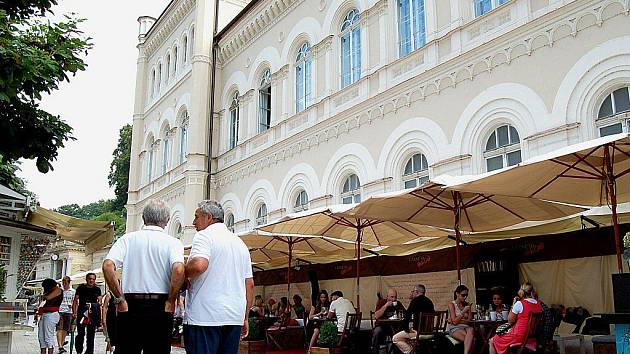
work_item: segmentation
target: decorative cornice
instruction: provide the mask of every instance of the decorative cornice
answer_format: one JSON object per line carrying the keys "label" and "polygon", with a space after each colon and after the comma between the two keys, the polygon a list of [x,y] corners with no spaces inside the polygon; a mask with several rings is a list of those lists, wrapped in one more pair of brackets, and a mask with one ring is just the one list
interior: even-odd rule
{"label": "decorative cornice", "polygon": [[333,36],[334,35],[329,35],[312,47],[311,51],[314,58],[318,58],[322,55],[326,53],[331,47]]}
{"label": "decorative cornice", "polygon": [[192,63],[200,62],[208,64],[211,64],[212,61],[210,56],[209,55],[199,54],[195,54],[192,58]]}
{"label": "decorative cornice", "polygon": [[144,46],[146,55],[151,56],[165,41],[186,16],[192,11],[196,4],[196,0],[180,0],[176,5],[170,4],[165,11],[152,26],[147,36]]}
{"label": "decorative cornice", "polygon": [[[532,28],[527,32],[522,26],[512,32],[522,32],[497,43],[491,42],[479,46],[470,53],[462,54],[403,82],[396,91],[391,89],[369,99],[372,104],[362,107],[356,105],[336,117],[332,117],[327,120],[328,126],[307,130],[293,141],[282,141],[263,151],[248,157],[236,164],[218,172],[217,183],[219,187],[225,186],[299,154],[329,140],[337,138],[376,120],[385,118],[387,114],[392,113],[403,107],[409,107],[412,103],[425,100],[429,96],[440,94],[441,90],[472,80],[477,76],[490,72],[496,67],[510,64],[517,57],[534,55],[539,49],[553,46],[554,42],[567,38],[575,38],[578,32],[593,26],[600,26],[605,21],[615,17],[603,19],[600,2],[592,0],[590,4],[585,5],[562,18],[558,18],[552,23],[532,24]],[[577,28],[577,22],[586,16],[595,16],[596,22],[592,26]],[[570,29],[570,34],[557,37],[557,31],[567,25]],[[408,58],[404,57],[380,70],[390,70]],[[622,0],[616,0],[623,6],[623,10],[619,15],[628,13],[629,4]],[[532,45],[539,38],[546,38],[544,45]],[[450,158],[455,160],[469,158],[470,154]],[[448,159],[438,162],[433,166],[445,163]],[[552,12],[562,11],[561,8]]]}

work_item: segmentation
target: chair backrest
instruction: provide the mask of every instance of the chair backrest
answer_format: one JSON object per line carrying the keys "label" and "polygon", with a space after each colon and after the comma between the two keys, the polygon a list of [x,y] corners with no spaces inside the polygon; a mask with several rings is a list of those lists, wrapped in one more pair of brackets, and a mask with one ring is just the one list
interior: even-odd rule
{"label": "chair backrest", "polygon": [[374,330],[375,326],[374,324],[375,320],[375,311],[370,311],[370,319],[371,329]]}
{"label": "chair backrest", "polygon": [[446,321],[446,312],[427,312],[419,314],[420,321],[417,330],[418,335],[429,335],[436,334],[441,331]]}
{"label": "chair backrest", "polygon": [[[528,318],[527,328],[525,334],[525,340],[521,344],[517,350],[517,354],[521,354],[523,351],[532,340],[536,342],[537,338],[536,333],[537,335],[537,329],[541,321],[543,313],[541,312],[536,313],[534,312],[530,312]],[[536,345],[534,345],[535,350]]]}
{"label": "chair backrest", "polygon": [[362,314],[361,312],[358,312],[354,314],[348,313],[346,315],[346,321],[344,326],[343,333],[339,337],[338,342],[338,346],[341,346],[346,338],[348,338],[351,332],[358,332],[360,329]]}

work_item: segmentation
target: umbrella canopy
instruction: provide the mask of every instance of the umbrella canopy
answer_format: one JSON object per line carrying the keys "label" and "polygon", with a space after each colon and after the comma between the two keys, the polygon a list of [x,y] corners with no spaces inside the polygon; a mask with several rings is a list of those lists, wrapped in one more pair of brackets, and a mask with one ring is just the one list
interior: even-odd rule
{"label": "umbrella canopy", "polygon": [[462,231],[472,232],[493,230],[531,220],[536,221],[554,219],[578,213],[586,209],[561,204],[546,202],[538,199],[465,192],[445,188],[445,181],[450,177],[444,176],[425,183],[417,188],[374,196],[355,207],[351,212],[358,217],[408,222],[445,228],[451,228],[455,231],[456,239],[456,260],[459,280],[461,275],[460,270],[459,241]]}
{"label": "umbrella canopy", "polygon": [[[395,221],[386,221],[375,218],[365,218],[354,215],[352,209],[357,205],[351,204],[344,204],[313,209],[297,213],[287,215],[275,222],[259,227],[260,230],[274,234],[313,235],[324,236],[353,242],[357,261],[357,289],[359,289],[360,273],[361,245],[381,246],[401,244],[422,237],[434,237],[445,236],[447,232],[430,227],[411,223]],[[361,303],[357,293],[357,304]]]}
{"label": "umbrella canopy", "polygon": [[482,179],[464,178],[451,187],[456,190],[529,197],[587,206],[595,206],[610,205],[617,249],[618,267],[621,272],[621,236],[619,230],[617,216],[617,203],[630,202],[630,138],[627,132],[588,141],[583,143],[572,145],[526,161],[514,167],[486,174]]}

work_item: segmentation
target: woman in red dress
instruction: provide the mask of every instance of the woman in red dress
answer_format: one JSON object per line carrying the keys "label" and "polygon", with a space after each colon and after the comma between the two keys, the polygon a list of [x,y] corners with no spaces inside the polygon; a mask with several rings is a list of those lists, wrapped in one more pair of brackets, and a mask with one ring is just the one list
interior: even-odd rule
{"label": "woman in red dress", "polygon": [[496,335],[490,339],[490,354],[506,354],[511,344],[521,343],[526,339],[525,337],[527,330],[529,315],[531,313],[541,313],[542,309],[541,305],[535,298],[535,292],[533,286],[529,283],[523,284],[518,292],[518,297],[515,297],[513,306],[508,316],[508,322],[513,325],[510,330],[503,335]]}

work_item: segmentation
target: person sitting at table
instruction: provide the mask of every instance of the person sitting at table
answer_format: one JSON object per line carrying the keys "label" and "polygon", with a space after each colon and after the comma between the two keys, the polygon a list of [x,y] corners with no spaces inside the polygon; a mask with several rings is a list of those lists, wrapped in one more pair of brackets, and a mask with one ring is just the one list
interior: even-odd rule
{"label": "person sitting at table", "polygon": [[264,303],[261,295],[256,295],[255,297],[253,306],[250,308],[249,315],[251,317],[264,317]]}
{"label": "person sitting at table", "polygon": [[[382,303],[377,303],[376,312],[375,310],[374,316],[377,321],[380,319],[388,319],[396,314],[405,310],[405,309],[401,302],[397,301],[397,291],[390,288],[387,293],[386,301]],[[372,336],[372,349],[376,354],[379,350],[380,345],[384,343],[386,337],[394,335],[392,326],[388,325],[382,326],[377,324],[374,328]]]}
{"label": "person sitting at table", "polygon": [[276,299],[270,298],[269,298],[267,302],[267,309],[268,313],[272,316],[275,316],[277,311],[277,307],[278,305],[275,300]]}
{"label": "person sitting at table", "polygon": [[319,319],[325,318],[328,309],[330,305],[328,294],[327,290],[321,290],[318,295],[318,299],[317,303],[313,306],[311,306],[308,317],[308,320],[306,324],[306,334],[307,338],[312,338],[312,337],[316,323]]}
{"label": "person sitting at table", "polygon": [[503,303],[503,297],[502,292],[503,294],[503,289],[498,287],[495,287],[491,289],[492,295],[492,302],[491,311],[495,311],[498,317],[502,316],[502,312],[508,310],[508,306]]}
{"label": "person sitting at table", "polygon": [[277,307],[276,316],[280,317],[280,318],[288,316],[290,317],[291,308],[289,304],[288,299],[287,297],[281,297]]}
{"label": "person sitting at table", "polygon": [[473,319],[471,305],[466,300],[470,290],[464,285],[460,285],[455,289],[454,300],[448,304],[448,310],[447,331],[452,337],[461,342],[464,342],[464,354],[470,354],[473,352],[474,344],[474,329],[469,325],[469,321]]}
{"label": "person sitting at table", "polygon": [[297,319],[303,319],[304,317],[305,312],[305,308],[303,304],[302,303],[302,299],[299,295],[295,294],[293,297],[293,302],[292,309]]}
{"label": "person sitting at table", "polygon": [[506,354],[511,344],[520,343],[527,339],[524,338],[528,328],[529,317],[530,313],[541,313],[543,309],[540,303],[537,299],[533,286],[529,283],[524,283],[518,291],[518,297],[514,297],[514,302],[511,310],[508,316],[508,322],[513,325],[508,332],[502,335],[496,335],[490,339],[489,350],[490,354]]}
{"label": "person sitting at table", "polygon": [[[346,318],[348,313],[353,314],[355,313],[355,308],[351,301],[343,297],[343,293],[340,291],[334,291],[331,295],[332,303],[331,301],[330,307],[326,316],[327,319],[332,319],[336,318],[337,322],[338,334],[344,331]],[[309,351],[316,343],[320,332],[319,328],[315,328],[314,332],[309,345]]]}
{"label": "person sitting at table", "polygon": [[[435,311],[433,302],[425,295],[426,291],[426,286],[419,284],[414,287],[411,293],[412,299],[409,306],[405,312],[401,327],[403,330],[395,334],[392,339],[394,344],[405,354],[408,354],[412,352],[413,348],[410,342],[417,337],[417,333],[415,329],[419,326],[421,313],[431,313]],[[413,328],[409,330],[409,323],[412,319],[413,316]]]}

